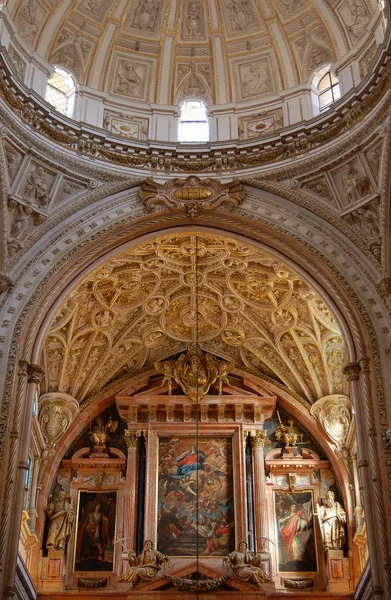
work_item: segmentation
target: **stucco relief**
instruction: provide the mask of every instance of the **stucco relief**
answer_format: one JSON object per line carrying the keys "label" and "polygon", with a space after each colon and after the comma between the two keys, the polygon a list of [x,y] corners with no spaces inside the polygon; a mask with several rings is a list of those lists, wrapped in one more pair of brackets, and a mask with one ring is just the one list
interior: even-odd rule
{"label": "stucco relief", "polygon": [[138,59],[118,56],[116,60],[111,83],[111,91],[116,94],[125,96],[139,100],[149,101],[150,86],[149,85],[151,73],[151,63],[142,62]]}
{"label": "stucco relief", "polygon": [[111,0],[81,0],[78,5],[77,8],[80,12],[93,19],[101,23],[106,16],[112,4]]}
{"label": "stucco relief", "polygon": [[274,3],[277,10],[285,20],[287,20],[297,16],[305,10],[308,10],[308,3],[304,0],[274,0]]}
{"label": "stucco relief", "polygon": [[48,11],[44,5],[38,0],[24,0],[20,6],[16,16],[15,23],[18,30],[19,34],[29,46],[33,46],[36,38],[43,23],[46,15]]}
{"label": "stucco relief", "polygon": [[254,3],[252,0],[221,0],[223,17],[227,31],[228,37],[234,37],[240,35],[246,34],[264,29],[260,16]]}
{"label": "stucco relief", "polygon": [[8,50],[8,54],[16,73],[21,80],[24,81],[24,78],[26,70],[26,63],[21,57],[17,51],[11,45]]}
{"label": "stucco relief", "polygon": [[294,47],[298,57],[298,61],[301,66],[303,80],[308,82],[308,76],[315,70],[317,66],[328,62],[331,63],[335,60],[331,45],[326,33],[323,28],[318,26],[314,29],[301,36],[294,41]]}
{"label": "stucco relief", "polygon": [[77,400],[67,394],[57,393],[48,393],[41,396],[39,400],[39,422],[45,441],[48,445],[55,445],[66,431],[79,410],[79,405]]}
{"label": "stucco relief", "polygon": [[182,61],[177,64],[176,75],[176,91],[175,96],[176,102],[180,103],[183,100],[191,98],[203,99],[208,102],[212,100],[211,79],[211,66],[208,62],[198,63],[182,62]]}
{"label": "stucco relief", "polygon": [[129,14],[127,16],[123,26],[123,31],[126,33],[143,33],[144,35],[156,37],[158,35],[162,19],[164,13],[165,3],[162,3],[161,0],[139,0],[132,3]]}
{"label": "stucco relief", "polygon": [[379,242],[381,241],[380,228],[380,202],[378,197],[370,202],[360,207],[346,215],[345,219],[353,225],[356,225],[366,237]]}
{"label": "stucco relief", "polygon": [[331,174],[334,182],[338,190],[342,208],[346,208],[369,195],[373,192],[370,179],[365,172],[361,162],[358,158],[335,170]]}
{"label": "stucco relief", "polygon": [[377,181],[379,177],[382,156],[382,147],[383,149],[382,143],[378,143],[367,151],[366,154],[367,160],[371,170]]}
{"label": "stucco relief", "polygon": [[316,401],[311,408],[310,412],[319,422],[329,437],[335,445],[338,452],[345,446],[352,417],[351,412],[351,401],[349,397],[340,395],[328,395]]}
{"label": "stucco relief", "polygon": [[4,146],[6,158],[8,169],[9,181],[12,182],[18,170],[22,160],[23,154],[8,143],[5,143]]}
{"label": "stucco relief", "polygon": [[334,197],[327,180],[325,176],[317,177],[313,179],[306,181],[302,183],[302,187],[334,204],[336,204]]}
{"label": "stucco relief", "polygon": [[376,54],[377,48],[376,44],[374,43],[373,43],[366,52],[364,56],[359,60],[359,65],[360,77],[363,79],[368,73],[370,69],[370,67]]}
{"label": "stucco relief", "polygon": [[275,91],[275,85],[274,78],[270,62],[269,57],[265,56],[251,61],[247,61],[236,64],[237,93],[240,99],[249,99]]}
{"label": "stucco relief", "polygon": [[238,118],[238,136],[240,140],[247,139],[256,138],[275,131],[284,126],[283,117],[283,112],[281,108],[276,109]]}
{"label": "stucco relief", "polygon": [[147,140],[149,127],[149,119],[127,113],[105,110],[103,120],[103,127],[108,130],[117,135],[131,139]]}
{"label": "stucco relief", "polygon": [[62,181],[59,189],[56,195],[53,203],[54,205],[72,197],[82,191],[87,190],[87,185],[73,180],[67,177],[65,177]]}
{"label": "stucco relief", "polygon": [[363,0],[344,0],[338,7],[337,9],[341,17],[353,45],[357,43],[362,35],[366,34],[366,29],[370,20],[369,10]]}
{"label": "stucco relief", "polygon": [[205,41],[206,37],[205,14],[204,15],[205,3],[201,0],[184,0],[181,27],[181,38],[185,41]]}
{"label": "stucco relief", "polygon": [[64,66],[69,71],[76,76],[78,83],[83,83],[85,74],[87,69],[88,62],[93,46],[91,41],[72,31],[64,28],[61,32],[57,40],[53,51],[50,58],[53,63]]}

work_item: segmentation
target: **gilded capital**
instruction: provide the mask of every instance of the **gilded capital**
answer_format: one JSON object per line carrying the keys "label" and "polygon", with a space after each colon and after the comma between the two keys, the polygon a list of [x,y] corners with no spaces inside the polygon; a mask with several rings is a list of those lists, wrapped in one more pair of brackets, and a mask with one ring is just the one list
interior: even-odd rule
{"label": "gilded capital", "polygon": [[142,433],[140,430],[136,431],[125,429],[124,434],[125,442],[128,448],[137,448],[139,439],[141,437]]}
{"label": "gilded capital", "polygon": [[250,431],[250,437],[251,443],[253,447],[258,448],[260,447],[263,448],[266,442],[267,435],[267,431],[258,429],[259,430],[254,430]]}
{"label": "gilded capital", "polygon": [[358,362],[350,362],[352,363],[347,363],[343,368],[343,372],[345,375],[348,381],[355,381],[359,379],[359,375],[361,368],[360,363]]}
{"label": "gilded capital", "polygon": [[28,382],[38,384],[42,381],[41,380],[45,373],[45,370],[40,365],[36,364],[29,364],[27,367],[28,378]]}

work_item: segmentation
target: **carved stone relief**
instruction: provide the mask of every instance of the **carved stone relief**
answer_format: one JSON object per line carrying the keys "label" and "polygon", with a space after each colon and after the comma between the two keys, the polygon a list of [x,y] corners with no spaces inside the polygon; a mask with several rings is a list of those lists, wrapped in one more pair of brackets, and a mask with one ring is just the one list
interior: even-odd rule
{"label": "carved stone relief", "polygon": [[76,76],[78,83],[84,83],[84,76],[86,72],[89,58],[93,47],[93,43],[80,35],[65,28],[64,27],[58,38],[50,58],[51,62],[63,66]]}
{"label": "carved stone relief", "polygon": [[335,59],[330,42],[326,33],[322,27],[318,26],[310,32],[307,32],[295,40],[294,41],[294,47],[298,57],[298,61],[301,65],[302,77],[302,81],[308,81],[308,76],[315,70],[317,66],[329,62],[334,62]]}
{"label": "carved stone relief", "polygon": [[371,170],[377,180],[378,180],[382,155],[382,143],[378,143],[365,153]]}
{"label": "carved stone relief", "polygon": [[65,177],[62,181],[60,188],[56,195],[54,201],[54,205],[73,196],[86,189],[87,189],[87,184],[83,184],[75,181],[69,178]]}
{"label": "carved stone relief", "polygon": [[351,401],[349,397],[340,395],[329,395],[317,400],[312,406],[310,412],[316,418],[335,445],[338,452],[344,447],[352,418],[351,411]]}
{"label": "carved stone relief", "polygon": [[358,159],[356,159],[337,169],[332,172],[332,176],[339,193],[339,197],[343,207],[347,207],[353,204],[369,195],[373,192],[370,180],[361,163]]}
{"label": "carved stone relief", "polygon": [[139,0],[132,3],[130,11],[124,23],[123,30],[130,33],[141,33],[155,37],[158,35],[159,30],[163,16],[165,3],[162,3],[161,0]]}
{"label": "carved stone relief", "polygon": [[103,126],[104,128],[117,135],[131,139],[148,140],[149,120],[150,119],[126,113],[106,110],[104,111]]}
{"label": "carved stone relief", "polygon": [[78,11],[95,20],[101,23],[106,16],[109,10],[112,5],[111,0],[81,0],[77,7]]}
{"label": "carved stone relief", "polygon": [[8,50],[8,54],[9,56],[16,73],[21,80],[24,81],[24,78],[26,70],[26,63],[21,57],[17,51],[11,46],[10,46]]}
{"label": "carved stone relief", "polygon": [[39,400],[39,422],[43,436],[48,445],[55,445],[61,437],[66,431],[79,410],[79,405],[76,399],[66,394],[55,392],[57,393],[48,393],[41,396]]}
{"label": "carved stone relief", "polygon": [[208,102],[212,101],[211,78],[211,68],[209,63],[199,63],[195,64],[186,62],[181,62],[177,64],[176,77],[176,89],[175,98],[177,103],[179,103],[183,100],[193,98],[202,99]]}
{"label": "carved stone relief", "polygon": [[348,34],[353,45],[357,43],[362,35],[364,35],[370,20],[368,10],[363,0],[344,0],[337,9],[347,30]]}
{"label": "carved stone relief", "polygon": [[373,60],[376,54],[377,48],[376,44],[374,42],[367,51],[363,58],[360,59],[359,64],[359,69],[361,78],[364,78],[368,73]]}
{"label": "carved stone relief", "polygon": [[249,99],[275,91],[275,83],[269,59],[266,55],[265,57],[255,60],[238,63],[236,66],[237,82],[237,92],[240,99]]}
{"label": "carved stone relief", "polygon": [[149,83],[151,74],[151,63],[143,62],[137,59],[118,57],[113,72],[113,77],[111,83],[111,90],[113,93],[125,96],[139,100],[143,100],[148,101],[148,96],[150,89]]}
{"label": "carved stone relief", "polygon": [[283,112],[281,108],[277,109],[263,112],[239,118],[238,121],[238,136],[240,140],[256,138],[275,131],[284,126],[283,117]]}
{"label": "carved stone relief", "polygon": [[352,224],[358,226],[362,233],[367,237],[380,242],[380,218],[379,213],[380,203],[378,197],[372,201],[359,207],[345,216],[345,219],[349,221]]}
{"label": "carved stone relief", "polygon": [[5,142],[4,146],[6,157],[9,177],[9,181],[12,182],[14,178],[18,171],[20,165],[23,158],[23,154],[12,146]]}
{"label": "carved stone relief", "polygon": [[325,176],[322,177],[318,177],[314,179],[307,181],[301,185],[302,187],[319,196],[329,201],[335,205],[335,200],[333,196],[332,192]]}
{"label": "carved stone relief", "polygon": [[223,0],[222,12],[227,30],[228,37],[233,37],[247,33],[264,29],[263,25],[253,3],[246,0]]}
{"label": "carved stone relief", "polygon": [[16,26],[19,34],[29,46],[33,46],[41,26],[47,13],[46,7],[38,0],[24,0],[19,8],[15,21]]}
{"label": "carved stone relief", "polygon": [[181,30],[181,38],[186,41],[205,41],[206,37],[205,16],[204,12],[205,4],[202,0],[185,0],[183,7]]}
{"label": "carved stone relief", "polygon": [[308,8],[308,3],[304,0],[274,0],[274,4],[279,13],[283,18],[285,20],[291,19],[301,13]]}

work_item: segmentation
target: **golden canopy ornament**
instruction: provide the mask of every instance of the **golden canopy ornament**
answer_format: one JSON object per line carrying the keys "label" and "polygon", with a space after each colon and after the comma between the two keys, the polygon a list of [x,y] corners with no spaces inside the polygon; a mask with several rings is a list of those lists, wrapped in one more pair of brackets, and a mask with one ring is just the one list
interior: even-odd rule
{"label": "golden canopy ornament", "polygon": [[176,360],[167,360],[160,362],[155,362],[154,366],[157,371],[164,375],[163,384],[167,382],[169,394],[172,394],[172,379],[176,382],[188,396],[191,401],[203,400],[213,383],[218,382],[220,395],[221,395],[223,383],[228,383],[227,375],[234,369],[234,363],[230,363],[214,358],[210,353],[204,353],[197,344],[190,344],[186,354],[182,353]]}
{"label": "golden canopy ornament", "polygon": [[160,185],[151,178],[146,179],[142,185],[139,194],[149,212],[153,212],[157,209],[185,210],[190,218],[197,217],[200,210],[211,211],[221,207],[232,211],[242,202],[246,195],[244,188],[237,180],[224,184],[214,179],[208,178],[203,180],[196,176],[190,176],[185,179],[176,178]]}

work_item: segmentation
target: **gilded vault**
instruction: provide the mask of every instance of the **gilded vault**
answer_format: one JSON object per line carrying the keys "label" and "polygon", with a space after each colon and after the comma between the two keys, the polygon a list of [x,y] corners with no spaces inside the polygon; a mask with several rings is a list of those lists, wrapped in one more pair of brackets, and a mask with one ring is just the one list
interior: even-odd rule
{"label": "gilded vault", "polygon": [[185,233],[165,236],[142,244],[115,257],[96,270],[73,292],[54,318],[45,342],[42,359],[46,372],[43,392],[57,391],[69,394],[83,402],[123,375],[135,373],[182,351],[191,343],[197,342],[208,352],[235,363],[239,367],[272,378],[301,397],[304,404],[312,404],[320,397],[343,392],[341,371],[344,360],[344,345],[339,327],[334,316],[314,289],[299,275],[279,259],[259,249],[228,238],[202,233]]}

